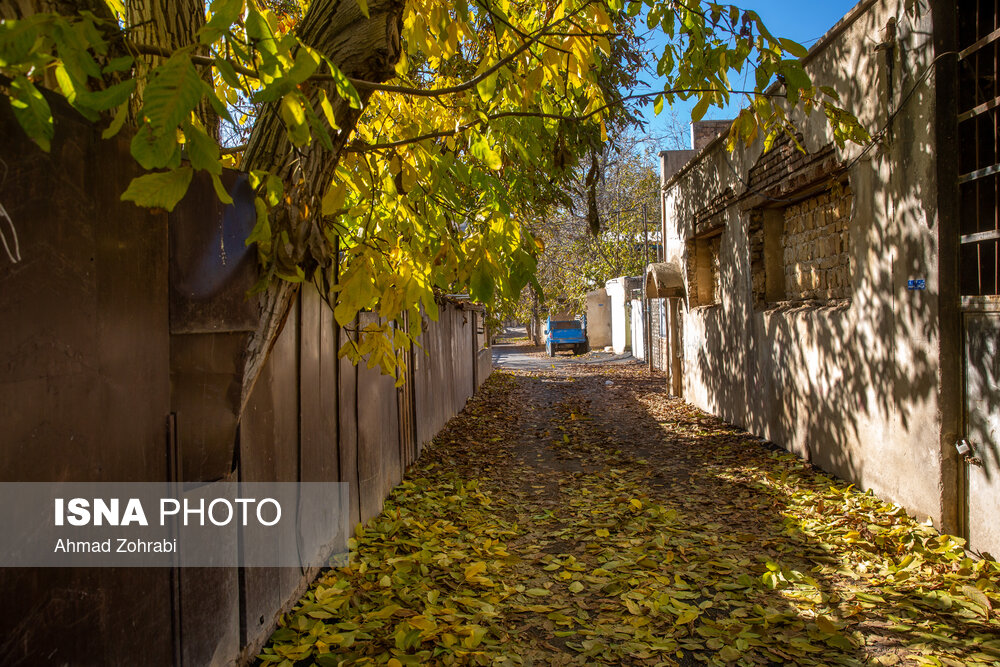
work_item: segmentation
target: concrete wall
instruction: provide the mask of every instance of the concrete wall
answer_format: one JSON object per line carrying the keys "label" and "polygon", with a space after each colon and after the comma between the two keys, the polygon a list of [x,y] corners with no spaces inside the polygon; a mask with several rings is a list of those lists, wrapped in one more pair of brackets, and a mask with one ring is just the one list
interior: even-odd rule
{"label": "concrete wall", "polygon": [[587,293],[586,300],[587,332],[589,344],[592,349],[599,349],[612,345],[612,321],[611,300],[606,289],[602,288]]}
{"label": "concrete wall", "polygon": [[629,302],[630,314],[630,333],[632,344],[632,354],[637,359],[646,360],[646,350],[644,308],[643,300],[631,298]]}
{"label": "concrete wall", "polygon": [[623,354],[631,349],[631,290],[639,288],[642,282],[641,278],[631,277],[619,277],[607,282],[605,288],[610,300],[612,335],[612,346],[615,354]]}
{"label": "concrete wall", "polygon": [[[906,15],[903,0],[860,4],[812,53],[807,67],[817,81],[835,88],[868,128],[880,127],[906,90],[917,87],[895,122],[888,144],[855,163],[860,147],[830,148],[832,138],[821,113],[801,121],[803,144],[813,157],[828,149],[835,164],[850,164],[843,183],[853,193],[847,226],[848,285],[829,294],[816,289],[809,296],[846,298],[754,302],[751,240],[756,215],[770,215],[830,186],[819,184],[813,193],[798,191],[791,179],[759,185],[766,198],[752,187],[761,169],[761,142],[728,155],[720,139],[666,183],[664,197],[664,238],[693,239],[702,223],[723,226],[719,246],[719,292],[715,304],[701,305],[691,297],[683,319],[683,393],[688,400],[785,447],[822,468],[900,504],[946,530],[956,530],[954,458],[939,413],[942,409],[939,359],[938,206],[934,76],[917,79],[934,58],[930,12],[918,20]],[[891,80],[883,51],[874,50],[890,17],[900,17]],[[927,291],[907,291],[909,278],[926,278]],[[687,263],[695,260],[683,245],[671,249]],[[710,217],[706,212],[713,202],[722,202]]]}

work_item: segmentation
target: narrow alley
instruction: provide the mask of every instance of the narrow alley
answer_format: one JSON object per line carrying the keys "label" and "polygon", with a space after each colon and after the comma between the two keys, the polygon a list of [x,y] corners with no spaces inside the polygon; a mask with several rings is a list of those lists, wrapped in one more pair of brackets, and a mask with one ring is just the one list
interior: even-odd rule
{"label": "narrow alley", "polygon": [[423,453],[377,517],[356,533],[348,567],[325,572],[282,623],[260,655],[261,664],[503,664],[695,665],[704,664],[978,665],[1000,663],[999,574],[994,563],[968,559],[959,543],[871,495],[858,492],[793,457],[666,394],[663,378],[637,363],[584,363],[558,357],[531,370],[499,371]]}

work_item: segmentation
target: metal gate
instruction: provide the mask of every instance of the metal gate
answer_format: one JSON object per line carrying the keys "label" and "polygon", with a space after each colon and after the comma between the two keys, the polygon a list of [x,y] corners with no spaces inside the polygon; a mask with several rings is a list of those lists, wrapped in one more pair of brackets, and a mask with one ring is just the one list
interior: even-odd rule
{"label": "metal gate", "polygon": [[1000,388],[1000,209],[997,204],[1000,191],[1000,87],[997,80],[997,65],[1000,60],[1000,0],[961,0],[958,13],[959,69],[958,131],[959,135],[960,255],[959,260],[964,358],[964,439],[958,443],[960,453],[965,454],[965,528],[971,549],[1000,555]]}

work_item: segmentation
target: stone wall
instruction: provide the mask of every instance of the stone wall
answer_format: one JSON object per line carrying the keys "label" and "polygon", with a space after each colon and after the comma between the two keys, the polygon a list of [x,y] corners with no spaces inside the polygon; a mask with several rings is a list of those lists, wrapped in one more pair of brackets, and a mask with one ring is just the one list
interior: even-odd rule
{"label": "stone wall", "polygon": [[852,196],[849,188],[838,188],[790,206],[785,210],[782,240],[785,301],[816,299],[825,300],[850,298],[850,263],[848,226],[850,219]]}

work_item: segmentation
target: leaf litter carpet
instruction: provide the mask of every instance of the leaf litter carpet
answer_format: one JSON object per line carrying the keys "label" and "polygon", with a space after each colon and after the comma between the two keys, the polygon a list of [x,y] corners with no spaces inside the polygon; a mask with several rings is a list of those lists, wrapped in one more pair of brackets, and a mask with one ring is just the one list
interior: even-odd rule
{"label": "leaf litter carpet", "polygon": [[579,366],[536,373],[494,373],[482,390],[430,445],[386,502],[383,512],[355,533],[348,567],[325,571],[281,623],[258,659],[264,665],[593,665],[1000,665],[1000,565],[967,557],[960,539],[942,535],[898,509],[666,394],[664,379],[640,366]]}

